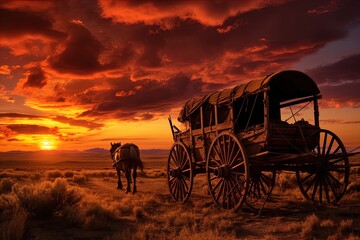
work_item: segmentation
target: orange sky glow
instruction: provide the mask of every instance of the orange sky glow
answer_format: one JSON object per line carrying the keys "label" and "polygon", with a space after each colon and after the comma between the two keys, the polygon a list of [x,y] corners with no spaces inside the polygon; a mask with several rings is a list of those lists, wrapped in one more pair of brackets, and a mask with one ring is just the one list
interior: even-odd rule
{"label": "orange sky glow", "polygon": [[169,149],[172,144],[172,137],[167,118],[169,113],[175,121],[182,105],[190,98],[264,77],[269,73],[289,69],[300,70],[312,77],[318,85],[323,97],[320,103],[320,127],[334,131],[348,147],[360,146],[360,12],[360,1],[353,0],[339,1],[260,0],[250,1],[162,1],[158,0],[126,1],[89,0],[85,1],[0,1],[0,151],[21,150],[83,150],[93,148],[109,148],[111,142],[134,142],[142,149]]}

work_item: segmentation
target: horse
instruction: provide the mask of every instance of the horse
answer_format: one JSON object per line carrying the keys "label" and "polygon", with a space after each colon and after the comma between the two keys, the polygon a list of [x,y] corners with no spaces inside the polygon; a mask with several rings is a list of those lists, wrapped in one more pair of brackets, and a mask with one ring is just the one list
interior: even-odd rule
{"label": "horse", "polygon": [[138,167],[142,172],[144,168],[144,164],[140,158],[139,148],[135,144],[127,143],[122,146],[120,142],[118,143],[110,143],[111,145],[110,151],[111,157],[113,161],[113,165],[116,169],[118,178],[118,184],[117,189],[124,189],[120,177],[120,173],[122,170],[125,174],[127,180],[127,184],[126,193],[131,191],[130,183],[131,185],[131,170],[133,170],[133,189],[132,193],[135,194],[137,191],[136,185],[137,169]]}

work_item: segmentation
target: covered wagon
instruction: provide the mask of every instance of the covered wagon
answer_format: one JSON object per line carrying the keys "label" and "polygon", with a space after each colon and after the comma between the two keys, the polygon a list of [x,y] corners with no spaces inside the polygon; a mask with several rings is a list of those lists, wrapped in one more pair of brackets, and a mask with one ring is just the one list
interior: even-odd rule
{"label": "covered wagon", "polygon": [[[339,137],[329,130],[321,129],[319,123],[319,114],[318,101],[321,97],[319,89],[314,81],[307,75],[298,71],[287,70],[271,74],[262,79],[250,81],[228,89],[211,93],[204,96],[191,99],[185,103],[178,118],[179,122],[185,123],[186,129],[181,131],[169,120],[174,141],[169,154],[167,166],[168,184],[171,195],[176,201],[186,202],[191,194],[195,175],[202,173],[206,174],[209,192],[213,200],[217,205],[227,209],[238,209],[245,203],[251,207],[261,199],[264,203],[273,189],[277,170],[286,170],[295,172],[299,189],[306,198],[315,202],[330,204],[338,202],[344,194],[349,180],[349,155]],[[305,109],[313,109],[311,115],[302,115],[308,119],[299,118],[299,113]],[[284,108],[289,112],[290,116],[284,117]]]}

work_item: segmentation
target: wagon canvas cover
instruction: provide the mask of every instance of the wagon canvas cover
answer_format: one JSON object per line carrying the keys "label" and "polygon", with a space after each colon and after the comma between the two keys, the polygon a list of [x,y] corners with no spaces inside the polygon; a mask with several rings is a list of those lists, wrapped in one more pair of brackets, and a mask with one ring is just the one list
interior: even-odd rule
{"label": "wagon canvas cover", "polygon": [[245,84],[241,84],[232,88],[226,89],[208,94],[202,97],[199,97],[188,100],[183,107],[178,117],[179,122],[184,122],[189,120],[189,116],[205,103],[209,103],[213,105],[221,105],[230,104],[234,101],[240,98],[263,91],[269,87],[272,93],[275,94],[279,101],[283,102],[292,99],[318,95],[320,92],[315,82],[308,76],[302,72],[290,70],[270,74],[262,79],[250,81]]}

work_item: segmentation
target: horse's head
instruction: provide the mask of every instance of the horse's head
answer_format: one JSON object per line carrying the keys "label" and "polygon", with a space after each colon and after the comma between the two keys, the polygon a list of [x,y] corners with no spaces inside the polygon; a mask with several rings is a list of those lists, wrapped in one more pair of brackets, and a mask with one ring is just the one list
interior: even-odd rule
{"label": "horse's head", "polygon": [[117,143],[110,143],[111,145],[110,151],[111,157],[114,161],[114,156],[116,151],[120,146],[121,148],[121,142]]}

